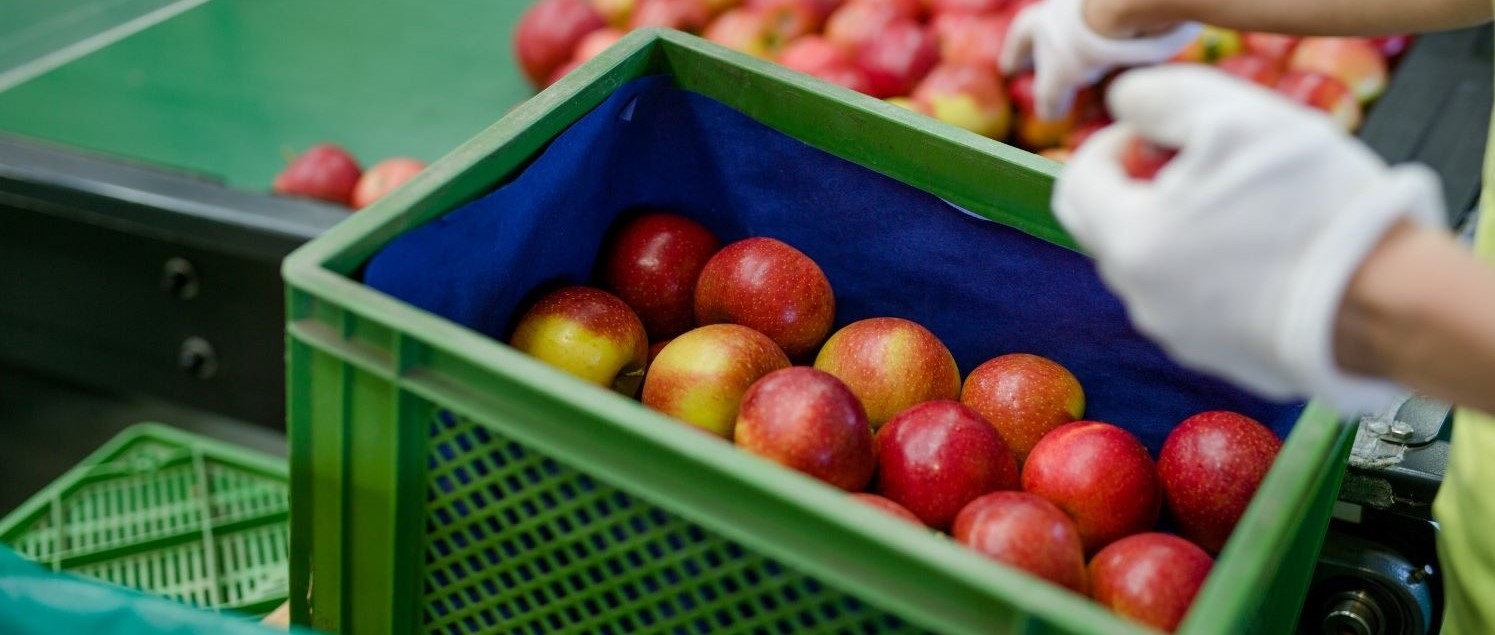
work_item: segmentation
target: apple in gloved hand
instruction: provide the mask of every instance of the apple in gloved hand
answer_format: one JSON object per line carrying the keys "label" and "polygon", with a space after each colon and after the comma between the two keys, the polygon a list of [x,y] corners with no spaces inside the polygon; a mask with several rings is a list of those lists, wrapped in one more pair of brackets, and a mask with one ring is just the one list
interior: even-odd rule
{"label": "apple in gloved hand", "polygon": [[381,161],[373,166],[360,177],[351,196],[351,205],[356,209],[362,209],[396,189],[425,169],[425,164],[417,159],[405,157],[398,157]]}
{"label": "apple in gloved hand", "polygon": [[314,146],[296,158],[275,178],[272,189],[276,194],[314,198],[346,206],[350,205],[353,193],[361,176],[361,170],[355,159],[344,149],[335,144],[323,143]]}
{"label": "apple in gloved hand", "polygon": [[1280,81],[1282,72],[1279,63],[1266,57],[1248,52],[1243,52],[1222,60],[1217,64],[1217,68],[1227,73],[1270,89],[1275,87]]}
{"label": "apple in gloved hand", "polygon": [[999,490],[1013,490],[1018,488],[1018,470],[1012,454],[995,430],[976,413],[956,402],[947,400],[919,404],[897,415],[878,431],[875,437],[878,461],[875,492],[905,507],[929,526],[941,530],[948,530],[958,513],[971,501],[984,494]]}
{"label": "apple in gloved hand", "polygon": [[700,273],[719,246],[717,238],[702,225],[681,216],[664,213],[648,213],[629,220],[617,228],[604,248],[600,263],[603,285],[615,293],[637,313],[652,340],[673,337],[694,327],[694,294]]}
{"label": "apple in gloved hand", "polygon": [[1074,523],[1062,510],[1040,497],[1025,492],[1003,491],[984,495],[968,504],[956,518],[952,534],[957,541],[990,558],[1021,569],[1078,593],[1085,594],[1088,586],[1084,548]]}
{"label": "apple in gloved hand", "polygon": [[1344,130],[1353,132],[1361,123],[1363,111],[1351,90],[1342,82],[1335,78],[1321,73],[1300,71],[1288,71],[1282,78],[1277,87],[1277,91],[1292,100],[1324,112]]}
{"label": "apple in gloved hand", "polygon": [[861,405],[843,383],[827,373],[806,367],[791,367],[769,373],[752,385],[743,397],[734,434],[734,442],[742,449],[849,491],[860,490],[866,486],[876,465],[872,433]]}
{"label": "apple in gloved hand", "polygon": [[604,20],[593,7],[583,0],[540,0],[525,12],[515,28],[514,39],[516,55],[526,75],[532,84],[538,87],[544,86],[557,70],[572,60],[578,44],[584,36],[605,26]]}
{"label": "apple in gloved hand", "polygon": [[1197,546],[1179,537],[1161,533],[1144,533],[1119,540],[1099,552],[1092,560],[1088,569],[1091,585],[1091,596],[1098,602],[1125,617],[1170,633],[1175,631],[1184,618],[1213,566],[1213,559]]}
{"label": "apple in gloved hand", "polygon": [[644,382],[642,401],[646,406],[725,438],[732,438],[743,396],[760,377],[790,365],[782,350],[766,336],[750,328],[732,324],[715,324],[697,328],[674,338],[658,353]]}
{"label": "apple in gloved hand", "polygon": [[1386,61],[1373,44],[1363,38],[1341,37],[1306,37],[1297,45],[1288,61],[1288,70],[1300,72],[1316,72],[1336,78],[1351,90],[1361,104],[1368,103],[1383,93],[1388,83],[1388,71]]}
{"label": "apple in gloved hand", "polygon": [[1244,51],[1265,57],[1280,67],[1285,65],[1293,50],[1302,37],[1262,32],[1245,32],[1241,34]]}
{"label": "apple in gloved hand", "polygon": [[630,308],[621,300],[601,290],[587,287],[567,287],[544,296],[522,316],[510,342],[513,347],[544,362],[594,384],[610,388],[630,398],[636,394],[647,362],[648,344],[643,326]]}
{"label": "apple in gloved hand", "polygon": [[829,281],[816,263],[799,250],[772,238],[754,237],[728,245],[710,259],[700,273],[695,292],[695,315],[698,324],[732,323],[749,327],[767,336],[775,342],[792,358],[798,358],[812,352],[823,342],[833,323],[835,312],[834,295]]}
{"label": "apple in gloved hand", "polygon": [[951,353],[935,335],[917,323],[899,318],[872,318],[852,323],[836,332],[824,345],[815,360],[814,367],[837,377],[846,384],[861,402],[874,429],[911,407],[929,401],[958,399],[960,389],[959,370]]}
{"label": "apple in gloved hand", "polygon": [[1125,147],[1121,156],[1121,161],[1123,169],[1132,179],[1153,181],[1159,171],[1163,169],[1179,152],[1175,149],[1167,148],[1136,136]]}
{"label": "apple in gloved hand", "polygon": [[1224,545],[1255,494],[1281,447],[1281,442],[1272,431],[1253,419],[1234,412],[1212,411],[1193,416],[1180,423],[1169,435],[1159,455],[1158,468],[1168,509],[1180,528],[1180,532],[1210,552],[1217,553]]}
{"label": "apple in gloved hand", "polygon": [[1014,454],[1020,466],[1040,439],[1051,430],[1083,417],[1085,405],[1084,392],[1077,378],[1060,364],[1040,356],[1028,354],[1009,354],[992,359],[977,367],[966,379],[960,398],[961,402],[974,410],[995,427]]}
{"label": "apple in gloved hand", "polygon": [[1162,494],[1155,467],[1145,447],[1129,432],[1113,425],[1091,421],[1078,421],[1061,426],[1042,437],[1029,454],[1022,472],[1023,489],[1046,499],[1062,509],[1075,520],[1087,552],[1093,552],[1123,537],[1151,529],[1157,521],[1162,503]]}

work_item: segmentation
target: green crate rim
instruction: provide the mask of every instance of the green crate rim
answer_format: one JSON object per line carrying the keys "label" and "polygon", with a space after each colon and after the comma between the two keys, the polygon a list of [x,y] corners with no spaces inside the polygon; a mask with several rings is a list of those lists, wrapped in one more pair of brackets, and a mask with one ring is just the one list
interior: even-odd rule
{"label": "green crate rim", "polygon": [[[1149,633],[1090,602],[1008,568],[972,557],[968,550],[910,527],[878,526],[876,514],[823,484],[697,435],[674,435],[665,417],[627,399],[599,391],[483,335],[363,286],[348,275],[395,237],[484,192],[450,184],[454,176],[475,169],[506,175],[519,166],[488,157],[494,150],[513,144],[529,154],[597,105],[626,80],[682,52],[738,68],[741,76],[691,79],[683,87],[724,101],[755,119],[821,149],[934,194],[972,212],[1065,247],[1079,250],[1046,208],[1057,163],[678,32],[642,29],[519,107],[390,196],[292,253],[282,266],[288,289],[288,332],[292,341],[323,351],[414,394],[457,409],[509,437],[547,452],[560,448],[571,459],[682,516],[823,579],[922,626],[948,632],[990,632],[1003,601],[1019,598],[1021,613],[1009,622],[1015,632],[1039,628],[1034,616],[1076,632]],[[1305,410],[1202,591],[1179,633],[1208,633],[1213,613],[1249,619],[1263,604],[1281,557],[1245,558],[1249,553],[1286,554],[1318,488],[1296,489],[1293,482],[1336,488],[1342,471],[1317,457],[1344,456],[1352,430],[1330,410],[1315,402]],[[893,121],[922,137],[926,148],[954,158],[949,165],[924,165],[916,149],[887,146],[834,151],[815,130],[766,116],[760,109],[733,102],[746,81],[788,87],[797,99],[848,108],[846,116]],[[482,417],[495,404],[542,419],[549,413],[567,412],[575,426],[612,426],[619,436],[661,452],[629,457],[589,444]],[[530,396],[522,399],[475,394],[420,368],[434,351],[478,369],[501,368]],[[298,621],[307,620],[310,530],[293,524],[293,605]],[[352,337],[359,323],[395,331],[389,354]],[[1038,188],[1043,200],[1014,200],[993,183],[1025,179]],[[311,430],[296,430],[292,416],[292,466],[312,459],[298,453],[311,442]],[[309,501],[315,487],[293,476],[293,515]],[[310,319],[330,304],[338,307],[341,331]],[[795,517],[798,530],[744,517],[743,505],[766,518]],[[661,470],[700,476],[689,484],[657,478]],[[395,607],[389,623],[415,625],[405,608]],[[886,558],[879,567],[854,566],[863,554]],[[395,572],[372,586],[404,590]],[[419,527],[391,519],[405,537],[419,536]],[[690,491],[707,488],[730,505]],[[830,536],[805,535],[806,522]]]}

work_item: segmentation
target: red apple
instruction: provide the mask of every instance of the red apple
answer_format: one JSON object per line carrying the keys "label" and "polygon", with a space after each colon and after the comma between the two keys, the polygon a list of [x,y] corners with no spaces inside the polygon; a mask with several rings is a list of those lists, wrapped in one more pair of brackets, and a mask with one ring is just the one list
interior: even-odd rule
{"label": "red apple", "polygon": [[1218,552],[1224,545],[1255,494],[1281,447],[1281,442],[1272,431],[1255,420],[1237,413],[1225,411],[1210,411],[1193,416],[1180,423],[1169,435],[1159,455],[1158,468],[1167,505],[1182,534],[1210,552]]}
{"label": "red apple", "polygon": [[902,10],[896,5],[887,3],[864,0],[854,0],[836,11],[828,18],[824,34],[826,39],[852,53],[856,52],[866,43],[879,37],[883,31],[893,23],[913,19],[902,15]]}
{"label": "red apple", "polygon": [[556,83],[582,65],[582,61],[572,60],[559,68],[547,79],[544,85],[547,87]]}
{"label": "red apple", "polygon": [[967,378],[961,393],[961,402],[975,411],[996,428],[1021,465],[1040,438],[1053,429],[1083,417],[1086,397],[1077,378],[1060,364],[1040,356],[1028,354],[1008,354],[989,360],[973,370]]}
{"label": "red apple", "polygon": [[911,512],[904,507],[882,496],[868,493],[852,493],[852,498],[871,506],[900,519],[914,524],[923,527],[923,522]]}
{"label": "red apple", "polygon": [[952,534],[957,541],[990,558],[1020,569],[1081,594],[1086,594],[1088,585],[1084,549],[1074,522],[1061,510],[1042,498],[1025,492],[1003,491],[984,495],[965,506],[955,519]]}
{"label": "red apple", "polygon": [[650,344],[648,351],[647,364],[651,366],[659,354],[674,338],[670,338],[668,339],[659,340]]}
{"label": "red apple", "polygon": [[542,361],[589,382],[612,389],[629,397],[636,395],[647,362],[648,344],[643,327],[631,309],[621,300],[601,290],[587,287],[567,287],[546,295],[522,316],[510,342],[513,347]]}
{"label": "red apple", "polygon": [[1101,551],[1092,560],[1088,569],[1091,585],[1091,595],[1096,601],[1124,617],[1172,633],[1181,623],[1213,566],[1213,559],[1197,546],[1181,538],[1163,533],[1144,533],[1119,540]]}
{"label": "red apple", "polygon": [[1279,63],[1264,56],[1247,52],[1237,54],[1222,60],[1217,65],[1219,69],[1227,73],[1268,88],[1274,88],[1281,79],[1281,71]]}
{"label": "red apple", "polygon": [[1410,47],[1413,37],[1407,34],[1392,35],[1369,38],[1369,41],[1389,63],[1399,57]]}
{"label": "red apple", "polygon": [[814,20],[814,30],[818,30],[823,26],[826,19],[837,9],[844,4],[844,0],[747,0],[746,6],[753,8],[763,8],[786,4],[798,5],[807,10]]}
{"label": "red apple", "polygon": [[396,189],[425,169],[425,164],[417,159],[405,157],[396,157],[379,162],[363,173],[356,185],[350,197],[351,206],[357,209],[362,209]]}
{"label": "red apple", "polygon": [[852,62],[852,58],[846,51],[820,36],[810,35],[796,39],[780,52],[778,62],[786,67],[856,91],[865,93],[870,89],[866,74]]}
{"label": "red apple", "polygon": [[761,377],[773,371],[789,367],[789,361],[775,344],[765,336],[747,327],[729,324],[715,324],[694,329],[673,339],[660,351],[644,381],[642,401],[646,406],[728,439],[732,437],[743,395]]}
{"label": "red apple", "polygon": [[1063,143],[1063,147],[1070,150],[1075,150],[1079,148],[1096,132],[1111,124],[1109,121],[1101,120],[1080,124],[1070,131],[1065,137]]}
{"label": "red apple", "polygon": [[771,55],[771,42],[767,17],[761,12],[747,8],[732,9],[723,14],[709,25],[702,36],[707,39],[747,54],[765,58]]}
{"label": "red apple", "polygon": [[1010,15],[1004,14],[969,16],[954,14],[942,14],[933,25],[933,29],[938,38],[941,57],[944,63],[973,64],[987,68],[995,76],[998,66],[998,59],[1012,20]]}
{"label": "red apple", "polygon": [[727,246],[709,260],[700,274],[695,293],[695,315],[698,324],[734,323],[752,328],[766,335],[783,348],[790,357],[798,358],[814,351],[824,340],[832,325],[835,314],[835,300],[829,281],[816,263],[797,249],[772,238],[759,237],[742,240]]}
{"label": "red apple", "polygon": [[[1058,146],[1076,125],[1078,121],[1078,108],[1073,107],[1063,118],[1052,120],[1040,118],[1036,112],[1034,89],[1034,73],[1030,71],[1017,75],[1009,83],[1008,87],[1017,115],[1016,141],[1020,145],[1033,151]],[[1087,93],[1076,94],[1076,101],[1089,98]]]}
{"label": "red apple", "polygon": [[1330,76],[1313,72],[1288,71],[1277,86],[1277,91],[1292,100],[1324,112],[1337,124],[1346,131],[1354,131],[1361,123],[1362,109],[1351,90],[1340,81]]}
{"label": "red apple", "polygon": [[629,21],[638,0],[590,0],[594,10],[609,24],[619,28],[626,27]]}
{"label": "red apple", "polygon": [[792,70],[811,75],[817,75],[827,68],[850,65],[854,59],[850,54],[821,36],[810,35],[798,39],[790,43],[778,53],[777,60],[780,64]]}
{"label": "red apple", "polygon": [[743,0],[703,0],[712,16],[718,16],[729,10],[737,8],[743,4]]}
{"label": "red apple", "polygon": [[742,399],[733,439],[742,449],[849,491],[861,490],[869,483],[876,465],[872,432],[860,403],[844,384],[829,374],[807,367],[791,367],[769,373],[752,385]]}
{"label": "red apple", "polygon": [[1362,104],[1369,102],[1383,93],[1387,85],[1388,73],[1386,62],[1377,48],[1365,39],[1346,37],[1306,37],[1298,44],[1288,62],[1288,69],[1292,71],[1321,73],[1336,78],[1345,84]]}
{"label": "red apple", "polygon": [[1241,37],[1244,50],[1250,53],[1261,56],[1273,61],[1280,66],[1284,66],[1302,37],[1261,32],[1243,32]]}
{"label": "red apple", "polygon": [[585,0],[540,0],[526,11],[516,26],[514,36],[516,54],[524,71],[533,85],[541,86],[554,75],[555,71],[573,59],[578,44],[584,36],[605,26],[603,18]]}
{"label": "red apple", "polygon": [[619,29],[608,27],[593,32],[584,37],[579,43],[575,52],[574,61],[579,62],[585,62],[600,54],[624,37],[625,33]]}
{"label": "red apple", "polygon": [[361,175],[361,170],[355,159],[344,149],[336,144],[324,143],[315,145],[291,162],[274,180],[272,190],[277,194],[313,198],[348,206]]}
{"label": "red apple", "polygon": [[718,239],[706,228],[687,218],[665,213],[649,213],[635,218],[620,226],[610,238],[600,259],[603,284],[636,311],[651,338],[658,339],[673,337],[694,327],[694,292],[701,270],[719,247]]}
{"label": "red apple", "polygon": [[921,103],[907,97],[895,97],[886,99],[887,103],[927,116],[933,117],[933,113],[926,104]]}
{"label": "red apple", "polygon": [[630,30],[649,27],[660,27],[695,33],[699,32],[707,26],[712,16],[710,8],[704,0],[639,0],[630,20],[629,25]]}
{"label": "red apple", "polygon": [[1129,141],[1120,158],[1124,171],[1133,179],[1148,181],[1153,180],[1156,176],[1177,154],[1178,150],[1162,146],[1146,140],[1140,137],[1135,137]]}
{"label": "red apple", "polygon": [[917,323],[900,318],[883,317],[862,320],[843,327],[826,342],[815,360],[814,366],[841,379],[861,401],[874,428],[880,427],[896,415],[917,404],[938,400],[953,400],[958,398],[960,387],[959,370],[951,353],[935,335]]}
{"label": "red apple", "polygon": [[976,15],[996,12],[1005,8],[1011,0],[924,0],[930,12],[938,15],[943,14]]}
{"label": "red apple", "polygon": [[857,65],[867,74],[870,84],[870,95],[880,98],[908,95],[917,84],[939,61],[938,47],[932,35],[919,24],[912,22],[896,22],[887,26],[879,36],[863,44],[856,56]]}
{"label": "red apple", "polygon": [[1052,161],[1063,164],[1072,159],[1073,154],[1073,150],[1063,147],[1057,147],[1043,150],[1038,153],[1041,156]]}
{"label": "red apple", "polygon": [[1113,425],[1091,421],[1077,421],[1062,426],[1048,433],[1035,445],[1023,467],[1022,479],[1023,489],[1047,499],[1068,513],[1076,522],[1087,552],[1093,552],[1122,537],[1149,530],[1158,519],[1162,498],[1156,471],[1145,447],[1130,433]]}
{"label": "red apple", "polygon": [[820,12],[821,8],[815,0],[748,0],[747,7],[763,15],[767,23],[775,49],[781,48],[799,37],[819,32],[825,23],[826,15]]}
{"label": "red apple", "polygon": [[940,530],[948,530],[958,513],[971,501],[988,492],[1018,489],[1018,472],[1013,455],[993,428],[974,412],[954,401],[945,400],[919,404],[897,415],[877,432],[875,441],[879,465],[875,491],[910,510],[927,525]]}
{"label": "red apple", "polygon": [[1003,139],[1007,134],[1011,118],[1011,111],[1004,89],[996,74],[986,66],[947,64],[939,65],[921,81],[912,96],[914,100],[923,103],[935,118],[993,139]]}

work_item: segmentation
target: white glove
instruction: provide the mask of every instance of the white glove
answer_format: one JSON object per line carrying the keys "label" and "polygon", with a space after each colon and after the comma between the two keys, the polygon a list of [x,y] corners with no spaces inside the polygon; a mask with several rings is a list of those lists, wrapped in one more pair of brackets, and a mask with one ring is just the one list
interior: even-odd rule
{"label": "white glove", "polygon": [[[1262,88],[1196,65],[1172,65],[1126,73],[1110,87],[1109,103],[1118,124],[1095,134],[1072,158],[1056,184],[1053,207],[1063,225],[1096,257],[1102,278],[1126,302],[1132,323],[1181,363],[1225,377],[1265,397],[1277,399],[1320,397],[1345,413],[1372,411],[1404,390],[1388,382],[1345,374],[1334,362],[1333,328],[1347,284],[1371,250],[1396,221],[1406,217],[1429,226],[1442,226],[1444,214],[1438,179],[1428,168],[1412,165],[1391,167],[1320,114],[1291,103]],[[1181,151],[1151,182],[1129,178],[1118,159],[1135,135]]]}
{"label": "white glove", "polygon": [[1023,10],[1013,22],[1005,39],[999,60],[1003,73],[1010,75],[1031,66],[1035,71],[1034,89],[1036,114],[1043,119],[1062,119],[1070,109],[1076,91],[1081,87],[1095,83],[1111,70],[1120,66],[1149,65],[1168,60],[1188,45],[1201,29],[1197,23],[1184,23],[1158,36],[1121,39],[1108,38],[1093,31],[1086,22],[1083,13],[1084,0],[1045,0]]}

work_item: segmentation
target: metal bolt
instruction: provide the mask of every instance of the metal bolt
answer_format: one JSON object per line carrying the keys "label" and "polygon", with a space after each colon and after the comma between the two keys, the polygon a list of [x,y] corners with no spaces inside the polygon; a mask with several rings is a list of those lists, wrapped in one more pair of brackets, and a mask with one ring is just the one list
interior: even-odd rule
{"label": "metal bolt", "polygon": [[1378,419],[1370,422],[1367,425],[1367,431],[1378,436],[1387,434],[1389,430],[1389,426],[1387,422]]}
{"label": "metal bolt", "polygon": [[190,375],[200,379],[207,379],[213,376],[216,372],[218,364],[215,351],[209,342],[199,337],[191,337],[183,341],[178,358],[179,367]]}
{"label": "metal bolt", "polygon": [[174,257],[164,262],[160,286],[163,291],[179,299],[190,299],[196,296],[200,289],[198,276],[194,266],[184,258]]}
{"label": "metal bolt", "polygon": [[1389,430],[1387,434],[1388,440],[1401,443],[1407,442],[1411,440],[1415,431],[1411,425],[1405,422],[1397,421],[1390,425]]}

